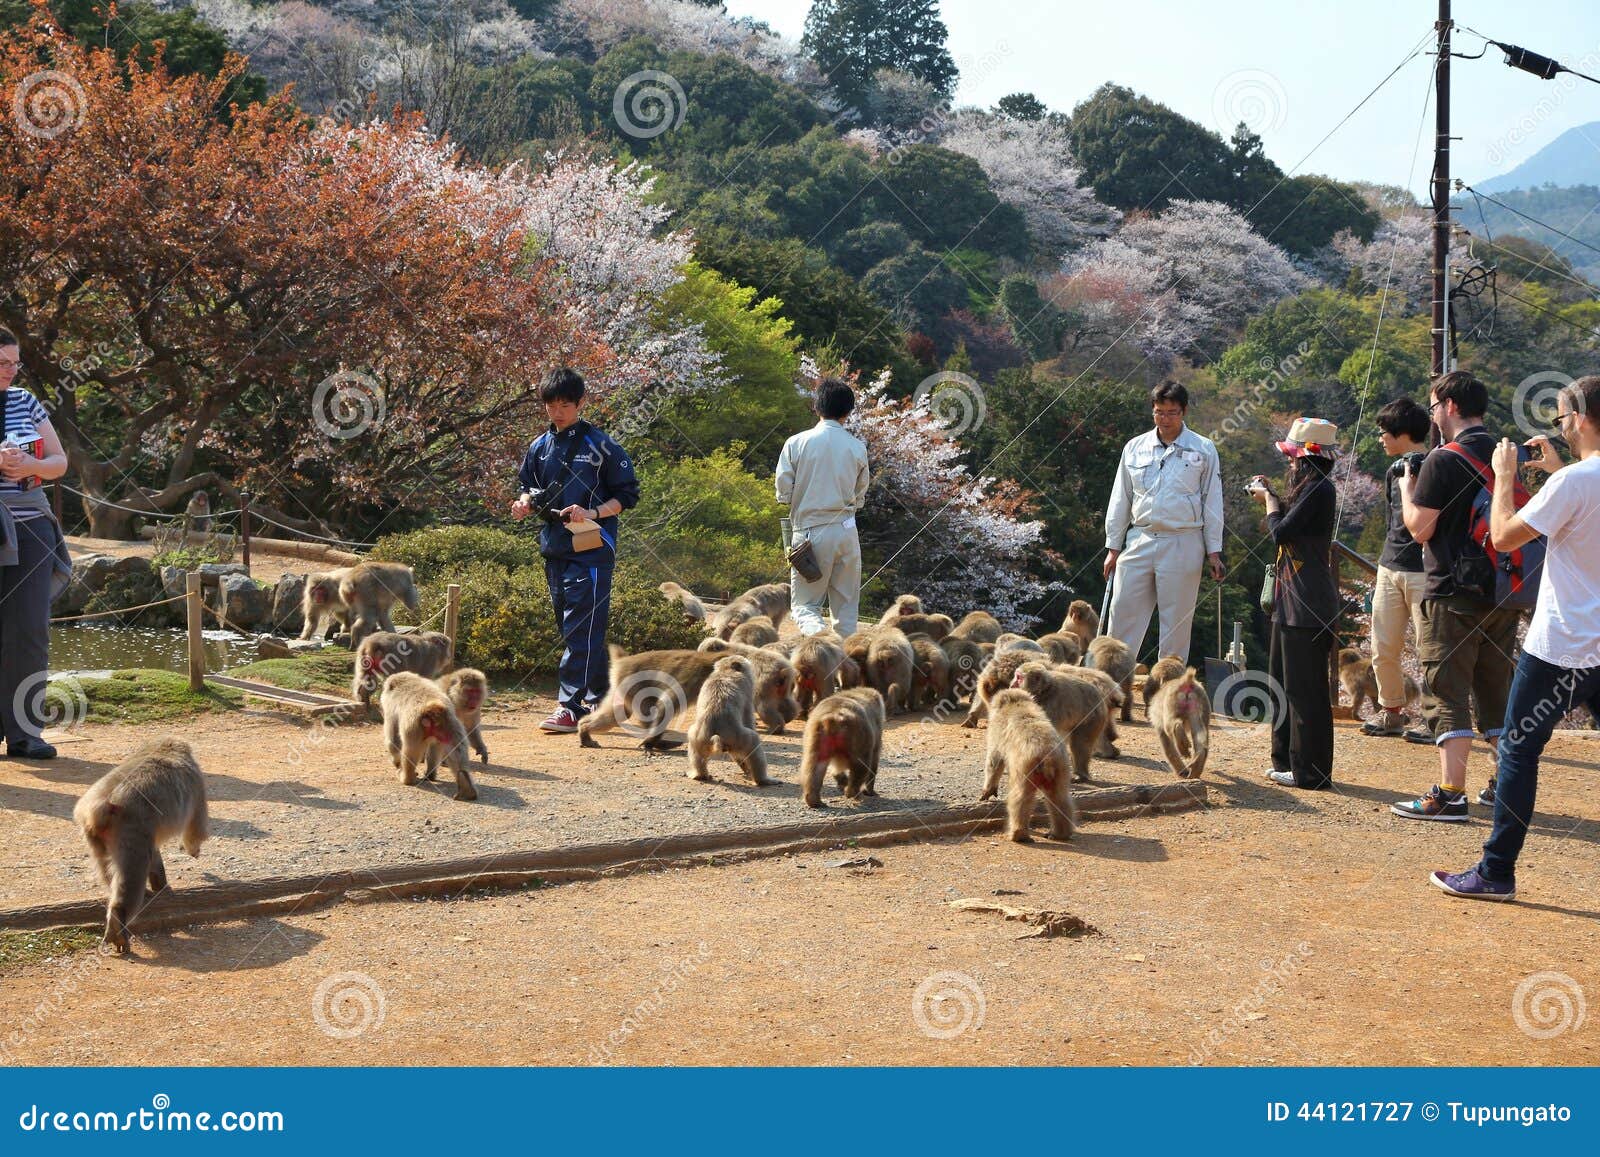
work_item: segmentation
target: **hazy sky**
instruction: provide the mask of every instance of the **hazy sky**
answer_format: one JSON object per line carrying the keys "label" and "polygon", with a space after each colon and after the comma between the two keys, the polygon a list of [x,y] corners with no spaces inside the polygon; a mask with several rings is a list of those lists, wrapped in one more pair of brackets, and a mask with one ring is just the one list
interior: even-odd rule
{"label": "hazy sky", "polygon": [[[941,0],[951,51],[962,71],[957,103],[987,106],[1011,91],[1031,91],[1052,108],[1067,111],[1107,80],[1129,86],[1228,136],[1241,118],[1261,133],[1268,155],[1287,170],[1407,185],[1425,199],[1431,143],[1432,106],[1417,162],[1411,167],[1431,78],[1431,58],[1417,56],[1325,144],[1317,144],[1432,29],[1438,0],[1188,0]],[[1505,172],[1571,127],[1600,121],[1600,86],[1565,74],[1552,82],[1508,68],[1492,45],[1481,60],[1452,59],[1452,133],[1463,138],[1455,143],[1452,174],[1471,181]],[[1454,0],[1455,51],[1476,53],[1484,42],[1459,26],[1554,57],[1569,66],[1600,77],[1600,0],[1552,0],[1516,5],[1494,0]],[[784,34],[800,37],[810,0],[726,0],[730,13],[763,19]]]}

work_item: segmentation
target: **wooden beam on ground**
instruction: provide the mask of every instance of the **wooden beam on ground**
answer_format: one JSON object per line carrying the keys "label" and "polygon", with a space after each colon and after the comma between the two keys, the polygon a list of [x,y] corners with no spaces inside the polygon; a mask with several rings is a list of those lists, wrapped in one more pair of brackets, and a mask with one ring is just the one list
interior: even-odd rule
{"label": "wooden beam on ground", "polygon": [[204,680],[209,684],[238,691],[244,694],[299,708],[314,716],[341,711],[366,713],[361,704],[351,700],[319,693],[300,691],[223,675],[207,675]]}

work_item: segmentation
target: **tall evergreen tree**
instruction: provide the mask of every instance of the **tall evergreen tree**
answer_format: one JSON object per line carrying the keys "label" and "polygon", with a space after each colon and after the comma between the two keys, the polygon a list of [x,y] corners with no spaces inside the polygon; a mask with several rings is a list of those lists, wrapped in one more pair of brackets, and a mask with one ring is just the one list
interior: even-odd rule
{"label": "tall evergreen tree", "polygon": [[942,97],[951,95],[959,72],[946,46],[948,31],[939,14],[937,0],[816,0],[808,14],[801,46],[814,59],[838,94],[850,104],[859,108],[870,89],[874,75],[880,69],[896,69],[928,82]]}

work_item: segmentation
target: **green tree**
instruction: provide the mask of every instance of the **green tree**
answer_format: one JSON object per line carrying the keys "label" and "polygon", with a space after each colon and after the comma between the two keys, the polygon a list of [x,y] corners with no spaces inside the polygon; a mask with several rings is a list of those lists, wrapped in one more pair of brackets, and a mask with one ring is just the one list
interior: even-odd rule
{"label": "green tree", "polygon": [[995,111],[1000,115],[1009,119],[1032,122],[1044,119],[1048,112],[1048,107],[1033,94],[1029,92],[1018,92],[1003,97],[995,104]]}
{"label": "green tree", "polygon": [[914,145],[901,150],[896,163],[878,166],[877,182],[869,191],[868,219],[897,221],[915,241],[937,252],[966,245],[998,255],[1026,259],[1030,250],[1027,226],[1019,210],[998,200],[981,166],[973,158],[934,146]]}
{"label": "green tree", "polygon": [[942,259],[913,242],[907,250],[876,265],[862,278],[861,287],[870,294],[906,328],[931,333],[945,313],[965,305],[967,296],[965,283]]}
{"label": "green tree", "polygon": [[1173,199],[1233,201],[1232,155],[1222,138],[1164,105],[1122,86],[1106,83],[1072,110],[1071,133],[1074,155],[1083,170],[1082,183],[1093,187],[1098,198],[1124,210],[1158,211]]}
{"label": "green tree", "polygon": [[852,106],[860,106],[869,92],[875,73],[888,67],[928,81],[941,96],[951,95],[959,72],[946,46],[948,32],[939,14],[937,0],[816,0],[807,16],[802,45],[841,97]]}

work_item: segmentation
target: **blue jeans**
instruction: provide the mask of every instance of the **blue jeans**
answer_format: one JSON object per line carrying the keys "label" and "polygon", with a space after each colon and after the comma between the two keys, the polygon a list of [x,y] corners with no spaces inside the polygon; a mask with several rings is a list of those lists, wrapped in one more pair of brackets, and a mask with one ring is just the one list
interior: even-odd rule
{"label": "blue jeans", "polygon": [[559,702],[580,717],[592,710],[609,688],[609,657],[606,639],[613,571],[611,559],[595,565],[570,559],[545,558],[545,569],[554,612],[565,643],[559,670]]}
{"label": "blue jeans", "polygon": [[1539,759],[1558,721],[1577,706],[1588,705],[1600,721],[1600,667],[1573,669],[1552,665],[1524,651],[1520,656],[1509,695],[1503,733],[1499,741],[1493,830],[1485,845],[1479,873],[1489,880],[1513,883],[1516,860],[1521,851],[1534,810]]}

